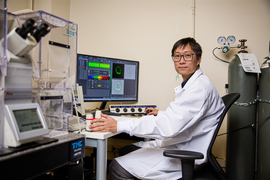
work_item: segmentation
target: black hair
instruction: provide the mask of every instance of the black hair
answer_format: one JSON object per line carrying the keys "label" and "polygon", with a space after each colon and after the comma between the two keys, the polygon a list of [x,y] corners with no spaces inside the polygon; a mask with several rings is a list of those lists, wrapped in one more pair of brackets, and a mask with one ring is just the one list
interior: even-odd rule
{"label": "black hair", "polygon": [[186,37],[188,38],[184,38],[177,41],[174,45],[171,52],[171,56],[175,55],[174,54],[174,52],[178,47],[183,48],[184,48],[189,44],[192,49],[195,53],[198,60],[201,57],[202,53],[202,49],[199,43],[197,43],[195,39],[190,37]]}

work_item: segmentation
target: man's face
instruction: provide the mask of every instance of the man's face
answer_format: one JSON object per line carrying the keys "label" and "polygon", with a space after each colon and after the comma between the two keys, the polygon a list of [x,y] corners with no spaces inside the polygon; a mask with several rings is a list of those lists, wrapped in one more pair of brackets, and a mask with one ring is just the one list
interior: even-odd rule
{"label": "man's face", "polygon": [[197,59],[195,52],[192,49],[188,43],[185,48],[181,47],[181,48],[179,47],[175,50],[174,55],[182,55],[189,54],[189,55],[193,54],[195,55],[192,55],[192,59],[189,61],[185,61],[183,57],[181,56],[181,57],[180,61],[176,61],[174,62],[175,68],[178,73],[182,75],[184,81],[188,79],[198,68],[199,63],[200,65],[201,59],[202,58]]}

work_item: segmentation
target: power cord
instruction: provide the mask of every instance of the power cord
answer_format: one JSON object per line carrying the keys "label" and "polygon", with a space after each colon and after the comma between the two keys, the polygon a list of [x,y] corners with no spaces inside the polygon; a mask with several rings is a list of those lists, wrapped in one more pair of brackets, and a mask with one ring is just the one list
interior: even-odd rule
{"label": "power cord", "polygon": [[216,136],[220,136],[232,133],[249,127],[255,128],[255,125],[261,123],[261,122],[266,120],[270,118],[270,116],[267,117],[255,123],[253,123],[238,129],[225,133],[219,134]]}

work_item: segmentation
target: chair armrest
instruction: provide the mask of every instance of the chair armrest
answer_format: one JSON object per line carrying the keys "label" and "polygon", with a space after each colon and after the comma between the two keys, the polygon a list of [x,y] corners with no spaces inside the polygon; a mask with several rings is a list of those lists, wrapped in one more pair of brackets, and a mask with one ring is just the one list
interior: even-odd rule
{"label": "chair armrest", "polygon": [[190,160],[195,159],[193,160],[198,159],[203,159],[204,157],[204,156],[202,153],[198,152],[189,151],[179,150],[165,150],[163,153],[164,156],[169,157],[177,158],[182,159],[192,159]]}
{"label": "chair armrest", "polygon": [[163,155],[167,157],[178,158],[181,160],[182,170],[182,176],[183,180],[193,180],[194,165],[195,159],[203,159],[204,157],[203,153],[190,151],[178,150],[165,150],[163,153]]}

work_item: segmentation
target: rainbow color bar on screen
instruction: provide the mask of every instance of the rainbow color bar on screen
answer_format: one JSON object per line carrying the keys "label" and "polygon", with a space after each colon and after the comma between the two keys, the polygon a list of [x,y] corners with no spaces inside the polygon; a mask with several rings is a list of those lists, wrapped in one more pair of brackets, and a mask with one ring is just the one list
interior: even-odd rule
{"label": "rainbow color bar on screen", "polygon": [[106,69],[110,69],[110,64],[101,63],[95,62],[89,62],[88,66],[91,68],[99,68]]}
{"label": "rainbow color bar on screen", "polygon": [[90,79],[94,79],[101,80],[108,80],[111,78],[108,76],[101,76],[93,75],[95,76],[92,75],[87,77]]}

